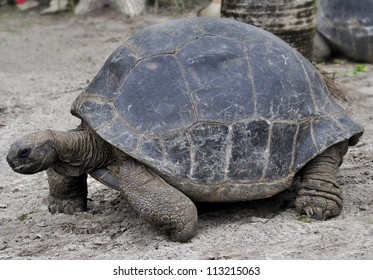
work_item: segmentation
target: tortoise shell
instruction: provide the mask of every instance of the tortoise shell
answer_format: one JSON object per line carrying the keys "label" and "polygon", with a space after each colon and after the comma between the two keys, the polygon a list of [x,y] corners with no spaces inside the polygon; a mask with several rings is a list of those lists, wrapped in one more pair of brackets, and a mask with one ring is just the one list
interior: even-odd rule
{"label": "tortoise shell", "polygon": [[168,182],[196,201],[240,201],[268,197],[290,187],[296,173],[309,161],[333,144],[349,139],[351,145],[356,143],[362,131],[333,100],[322,78],[312,64],[279,38],[256,27],[230,19],[214,18],[195,18],[174,20],[146,28],[138,32],[111,55],[95,78],[73,104],[72,113],[82,119],[103,139],[125,153],[147,166],[160,175]]}
{"label": "tortoise shell", "polygon": [[373,62],[373,0],[367,0],[354,1],[348,0],[335,0],[333,1],[319,1],[317,18],[318,30],[328,41],[332,46],[346,56],[356,60],[360,60],[369,62]]}

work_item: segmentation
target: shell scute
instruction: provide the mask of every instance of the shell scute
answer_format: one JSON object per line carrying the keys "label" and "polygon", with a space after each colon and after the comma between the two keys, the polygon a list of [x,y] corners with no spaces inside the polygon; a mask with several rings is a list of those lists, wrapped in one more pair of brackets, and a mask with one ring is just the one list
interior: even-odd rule
{"label": "shell scute", "polygon": [[268,155],[268,150],[270,130],[270,124],[264,120],[249,120],[251,121],[240,122],[232,125],[232,137],[231,155],[229,161],[228,177],[230,180],[249,181],[256,181],[261,178],[266,164],[266,159]]}
{"label": "shell scute", "polygon": [[296,124],[280,123],[274,123],[272,129],[271,134],[268,164],[264,178],[270,181],[283,178],[293,173],[292,166],[292,160],[294,153],[294,139],[296,136],[297,126]]}
{"label": "shell scute", "polygon": [[[249,69],[246,54],[243,52],[241,43],[230,38],[212,37],[205,36],[193,41],[180,50],[177,54],[183,68],[196,108],[199,120],[206,121],[210,120],[226,122],[238,119],[251,117],[254,113],[254,107],[252,87],[249,77]],[[232,92],[237,93],[232,96]]]}
{"label": "shell scute", "polygon": [[196,27],[193,21],[185,20],[179,22],[176,29],[172,21],[154,25],[145,28],[137,32],[136,35],[129,39],[127,42],[139,57],[148,57],[161,54],[169,54],[174,53],[177,48],[204,34],[200,29]]}
{"label": "shell scute", "polygon": [[114,102],[119,114],[136,130],[145,135],[158,135],[182,127],[192,125],[196,120],[194,108],[189,96],[187,88],[183,79],[181,71],[174,57],[169,55],[162,55],[149,58],[141,61],[132,69],[131,73],[126,82],[120,89],[120,94]]}
{"label": "shell scute", "polygon": [[323,151],[328,147],[336,143],[348,139],[343,137],[344,130],[334,118],[330,117],[321,118],[316,120],[312,123],[316,145],[319,151]]}
{"label": "shell scute", "polygon": [[361,0],[357,1],[345,0],[335,0],[333,1],[320,1],[317,14],[318,30],[327,40],[333,49],[352,59],[360,61],[373,62],[373,19],[372,15],[373,7],[373,1],[369,0]]}
{"label": "shell scute", "polygon": [[253,81],[256,94],[256,99],[257,113],[267,119],[280,120],[296,120],[309,118],[314,113],[314,107],[311,92],[309,86],[305,81],[307,80],[302,65],[297,56],[282,43],[264,38],[258,38],[254,41],[250,41],[247,47],[247,51],[253,72]]}
{"label": "shell scute", "polygon": [[193,152],[193,157],[192,159],[194,166],[190,174],[191,180],[195,181],[199,183],[204,183],[208,184],[212,182],[224,182],[224,171],[226,168],[226,151],[228,144],[228,126],[224,124],[212,123],[202,123],[197,125],[190,130],[190,135]]}
{"label": "shell scute", "polygon": [[311,121],[307,121],[299,125],[298,136],[296,143],[296,147],[294,153],[294,170],[299,170],[304,164],[306,162],[310,159],[314,158],[318,152],[314,138]]}
{"label": "shell scute", "polygon": [[125,80],[131,69],[137,62],[137,58],[130,48],[125,44],[124,44],[115,51],[107,60],[104,65],[99,72],[88,86],[85,92],[91,94],[95,94],[101,97],[109,100],[113,98],[117,92],[118,89],[123,82]]}
{"label": "shell scute", "polygon": [[169,135],[162,138],[162,143],[163,149],[166,160],[163,162],[167,162],[166,168],[172,169],[171,173],[174,180],[182,180],[189,176],[188,175],[192,167],[191,146],[188,136],[186,131],[180,131]]}

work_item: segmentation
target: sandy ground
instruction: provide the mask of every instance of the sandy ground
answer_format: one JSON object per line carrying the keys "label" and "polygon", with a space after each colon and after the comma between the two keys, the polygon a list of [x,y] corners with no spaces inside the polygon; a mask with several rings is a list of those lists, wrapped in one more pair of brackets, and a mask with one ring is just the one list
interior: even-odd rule
{"label": "sandy ground", "polygon": [[303,222],[294,210],[291,195],[285,194],[266,200],[253,202],[221,205],[198,205],[200,225],[198,235],[186,244],[171,242],[162,232],[141,221],[131,208],[122,200],[118,192],[107,188],[90,179],[88,212],[72,215],[50,214],[45,203],[48,190],[45,173],[27,176],[16,174],[10,169],[5,160],[8,148],[15,138],[32,131],[46,128],[63,130],[74,128],[79,121],[68,113],[72,102],[99,70],[110,53],[136,30],[151,24],[167,20],[172,16],[147,14],[134,19],[129,19],[109,10],[89,17],[77,18],[69,14],[42,17],[36,12],[21,14],[9,9],[0,12],[0,228],[0,259],[373,259],[373,88],[373,65],[368,65],[369,71],[354,75],[352,70],[357,66],[353,63],[327,64],[322,67],[336,73],[335,78],[347,89],[349,101],[342,104],[355,120],[365,126],[365,134],[358,145],[350,149],[340,170],[339,181],[343,189],[345,200],[343,213],[336,218],[323,222]]}

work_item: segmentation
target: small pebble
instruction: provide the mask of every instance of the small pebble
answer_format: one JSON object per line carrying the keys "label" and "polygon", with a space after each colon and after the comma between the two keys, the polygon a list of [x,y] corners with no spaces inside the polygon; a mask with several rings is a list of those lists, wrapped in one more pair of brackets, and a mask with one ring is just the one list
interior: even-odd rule
{"label": "small pebble", "polygon": [[37,224],[37,226],[42,227],[46,227],[47,225],[48,224],[44,221],[42,221],[42,222]]}

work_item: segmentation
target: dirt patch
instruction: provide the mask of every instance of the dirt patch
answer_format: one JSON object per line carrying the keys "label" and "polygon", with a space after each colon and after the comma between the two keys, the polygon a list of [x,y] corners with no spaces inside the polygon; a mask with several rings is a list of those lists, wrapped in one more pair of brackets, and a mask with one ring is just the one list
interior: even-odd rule
{"label": "dirt patch", "polygon": [[[14,173],[4,160],[13,139],[32,131],[45,128],[63,130],[74,128],[79,121],[69,114],[71,104],[101,67],[108,56],[136,30],[151,24],[168,20],[172,16],[147,14],[132,20],[110,10],[92,16],[76,18],[68,14],[42,17],[36,12],[22,14],[12,10],[0,12],[0,179],[0,259],[373,259],[373,113],[373,65],[368,65],[369,71],[358,73],[353,72],[357,65],[352,63],[326,64],[322,68],[336,73],[335,78],[347,89],[348,101],[342,104],[353,118],[365,127],[365,134],[357,146],[350,149],[341,168],[338,180],[343,188],[345,201],[343,213],[336,218],[323,222],[311,222],[299,219],[292,205],[292,198],[284,194],[264,201],[219,205],[199,205],[200,227],[198,235],[186,245],[172,242],[161,232],[138,219],[137,215],[121,198],[118,192],[107,188],[90,178],[88,212],[72,215],[50,214],[45,203],[48,187],[45,173],[27,176]],[[185,16],[194,16],[194,12]]]}

